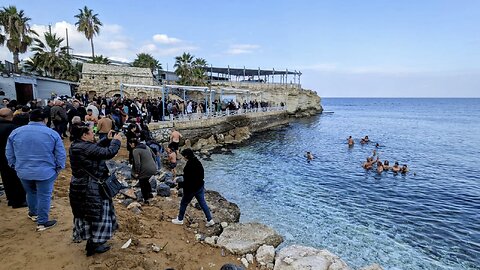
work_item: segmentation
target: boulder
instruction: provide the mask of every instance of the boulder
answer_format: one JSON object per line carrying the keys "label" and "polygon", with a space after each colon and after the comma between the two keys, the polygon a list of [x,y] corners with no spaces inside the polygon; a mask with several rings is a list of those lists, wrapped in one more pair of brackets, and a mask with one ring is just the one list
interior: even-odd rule
{"label": "boulder", "polygon": [[175,186],[177,185],[176,182],[173,181],[169,179],[170,180],[166,180],[164,184],[165,184],[171,188],[177,187]]}
{"label": "boulder", "polygon": [[256,259],[259,264],[263,264],[266,265],[270,263],[273,263],[275,258],[275,249],[273,246],[269,245],[263,245],[259,247],[256,253]]}
{"label": "boulder", "polygon": [[157,184],[157,180],[155,176],[152,176],[149,180],[149,182],[151,186],[151,192],[156,192]]}
{"label": "boulder", "polygon": [[253,253],[261,246],[267,244],[275,247],[283,242],[283,238],[273,229],[261,223],[238,223],[227,226],[217,240],[217,245],[226,249],[232,253],[235,254],[241,255],[249,253]]}
{"label": "boulder", "polygon": [[225,136],[224,141],[225,144],[231,144],[235,141],[234,137],[228,134],[228,135]]}
{"label": "boulder", "polygon": [[128,189],[126,189],[120,190],[120,193],[129,198],[136,200],[137,198],[136,193],[135,195],[135,190],[132,188]]}
{"label": "boulder", "polygon": [[281,249],[277,254],[275,258],[275,263],[274,270],[299,270],[303,269],[328,270],[351,270],[351,268],[337,256],[326,250],[321,250],[311,247],[296,245],[292,245]]}
{"label": "boulder", "polygon": [[207,190],[205,193],[205,198],[212,214],[214,218],[217,223],[227,222],[227,224],[234,223],[238,223],[240,219],[240,208],[234,203],[230,202],[224,198],[221,194],[215,191]]}
{"label": "boulder", "polygon": [[251,133],[248,126],[244,126],[246,127],[237,127],[235,130],[235,140],[239,141],[243,141],[249,139],[251,135]]}
{"label": "boulder", "polygon": [[165,197],[169,197],[171,194],[170,187],[164,183],[161,183],[157,188],[157,196]]}
{"label": "boulder", "polygon": [[223,144],[225,139],[224,135],[222,134],[217,134],[216,137],[216,139],[219,144]]}

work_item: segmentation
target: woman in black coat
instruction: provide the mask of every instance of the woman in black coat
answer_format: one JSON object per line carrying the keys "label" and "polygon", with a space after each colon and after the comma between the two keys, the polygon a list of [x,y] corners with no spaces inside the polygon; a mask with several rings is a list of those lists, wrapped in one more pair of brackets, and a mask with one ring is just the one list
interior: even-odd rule
{"label": "woman in black coat", "polygon": [[177,218],[172,220],[172,223],[179,225],[182,225],[186,209],[188,205],[195,196],[206,217],[207,221],[206,226],[209,227],[214,225],[215,223],[212,218],[210,211],[206,203],[205,199],[204,176],[204,171],[203,167],[201,163],[195,156],[191,149],[186,149],[181,152],[181,154],[187,162],[184,168],[184,172],[183,179],[184,177],[183,188],[183,195],[181,200],[179,213]]}
{"label": "woman in black coat", "polygon": [[112,139],[112,131],[108,134],[107,139],[102,140],[97,145],[94,141],[94,134],[91,128],[82,124],[72,125],[72,136],[74,140],[70,147],[69,153],[72,172],[69,197],[74,219],[73,238],[75,242],[80,242],[83,240],[87,240],[86,248],[87,256],[108,251],[111,248],[105,244],[113,235],[114,232],[118,227],[112,200],[104,197],[101,193],[97,181],[107,179],[109,170],[106,166],[105,161],[114,157],[119,151],[121,144],[121,136],[117,133]]}

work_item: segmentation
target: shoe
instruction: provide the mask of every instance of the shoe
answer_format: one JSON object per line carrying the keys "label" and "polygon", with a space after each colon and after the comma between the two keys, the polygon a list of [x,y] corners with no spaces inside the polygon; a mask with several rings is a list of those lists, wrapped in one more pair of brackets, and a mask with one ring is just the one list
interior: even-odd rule
{"label": "shoe", "polygon": [[29,212],[27,215],[29,219],[30,219],[35,222],[37,221],[38,217],[38,216]]}
{"label": "shoe", "polygon": [[184,223],[184,221],[183,220],[179,220],[178,217],[174,219],[172,219],[172,223],[178,225],[183,225]]}
{"label": "shoe", "polygon": [[111,247],[107,245],[106,244],[105,242],[101,243],[94,243],[89,240],[87,242],[86,249],[87,253],[86,254],[87,257],[91,256],[97,253],[98,254],[103,253],[109,250],[110,250]]}
{"label": "shoe", "polygon": [[46,223],[37,225],[36,231],[43,231],[53,227],[57,224],[57,221],[55,220],[52,220],[48,221]]}
{"label": "shoe", "polygon": [[211,219],[211,220],[206,222],[206,227],[210,227],[214,225],[215,223],[213,219]]}

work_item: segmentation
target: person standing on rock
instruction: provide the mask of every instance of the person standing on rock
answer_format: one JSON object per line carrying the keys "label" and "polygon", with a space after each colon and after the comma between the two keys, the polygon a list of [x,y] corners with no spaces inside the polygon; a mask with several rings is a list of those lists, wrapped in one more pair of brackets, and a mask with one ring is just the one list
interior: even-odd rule
{"label": "person standing on rock", "polygon": [[149,180],[152,176],[156,174],[157,170],[156,157],[152,150],[146,145],[144,139],[140,142],[135,142],[135,147],[133,150],[133,159],[134,161],[132,171],[135,178],[139,179],[139,182],[143,198],[145,204],[149,204],[148,199],[153,198],[151,191],[151,186]]}
{"label": "person standing on rock", "polygon": [[171,129],[170,142],[171,147],[172,145],[172,149],[178,156],[178,152],[179,146],[180,138],[183,137],[181,133],[179,133],[174,127]]}
{"label": "person standing on rock", "polygon": [[187,161],[184,170],[183,195],[181,200],[179,213],[177,218],[173,219],[172,224],[183,225],[184,221],[183,221],[186,209],[188,205],[194,197],[196,198],[205,215],[207,220],[206,225],[208,227],[213,226],[215,223],[212,217],[208,206],[205,200],[204,175],[204,169],[200,161],[196,157],[191,149],[187,148],[182,151],[181,153],[184,159]]}
{"label": "person standing on rock", "polygon": [[90,256],[96,253],[103,253],[111,249],[106,243],[113,235],[118,226],[112,199],[104,197],[101,193],[98,181],[105,180],[108,176],[109,171],[106,165],[105,161],[114,157],[118,152],[121,146],[121,135],[117,134],[112,137],[112,131],[109,132],[106,139],[100,141],[98,144],[94,143],[94,134],[92,128],[83,124],[72,126],[72,137],[74,140],[70,147],[70,161],[72,172],[72,176],[70,186],[69,198],[74,218],[73,239],[74,242],[79,242],[83,240],[87,240],[86,249],[86,255]]}

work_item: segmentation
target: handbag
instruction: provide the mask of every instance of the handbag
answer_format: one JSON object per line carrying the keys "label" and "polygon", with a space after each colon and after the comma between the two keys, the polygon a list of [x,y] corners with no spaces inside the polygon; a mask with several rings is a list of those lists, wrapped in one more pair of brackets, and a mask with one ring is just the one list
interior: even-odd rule
{"label": "handbag", "polygon": [[99,179],[91,174],[91,173],[85,170],[84,171],[98,183],[99,187],[100,190],[104,198],[109,199],[113,199],[111,198],[115,197],[122,189],[129,188],[125,186],[120,182],[119,182],[115,174],[113,173],[111,174],[104,180]]}

